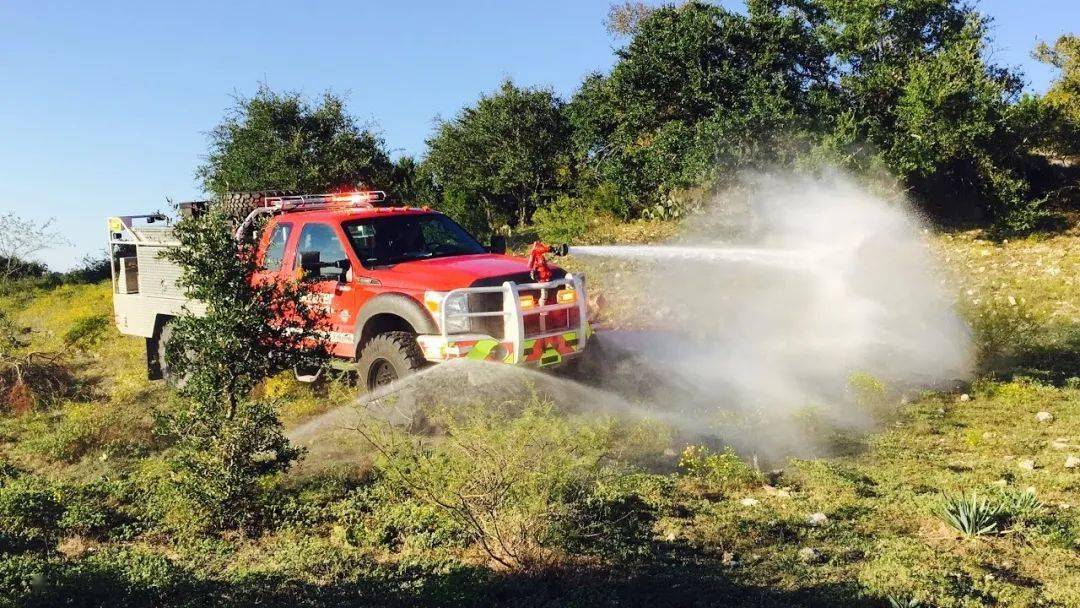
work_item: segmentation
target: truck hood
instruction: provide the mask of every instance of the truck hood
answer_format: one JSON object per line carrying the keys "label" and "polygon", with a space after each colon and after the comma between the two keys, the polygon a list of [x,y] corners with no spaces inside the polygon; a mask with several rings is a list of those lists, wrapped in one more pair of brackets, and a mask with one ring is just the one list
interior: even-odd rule
{"label": "truck hood", "polygon": [[[521,258],[497,254],[479,254],[475,255],[455,256],[405,262],[383,269],[376,273],[384,286],[404,289],[445,291],[472,286],[478,281],[514,275],[526,275],[530,270],[527,260]],[[555,276],[561,276],[563,272],[556,272]],[[518,276],[508,280],[521,280]],[[498,285],[500,281],[489,284]]]}

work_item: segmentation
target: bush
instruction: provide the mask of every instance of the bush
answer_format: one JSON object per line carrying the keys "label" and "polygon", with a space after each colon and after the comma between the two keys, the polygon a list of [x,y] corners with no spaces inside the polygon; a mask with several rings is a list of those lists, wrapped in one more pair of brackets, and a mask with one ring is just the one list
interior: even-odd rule
{"label": "bush", "polygon": [[585,234],[596,214],[594,209],[589,201],[564,195],[559,197],[552,203],[537,210],[533,216],[533,222],[542,241],[549,243],[565,243],[578,241],[581,236]]}
{"label": "bush", "polygon": [[161,555],[142,549],[108,549],[71,562],[34,559],[0,559],[0,590],[16,601],[15,605],[28,607],[73,606],[114,606],[118,607],[191,605],[198,583],[188,572]]}
{"label": "bush", "polygon": [[[445,432],[445,440],[436,447],[397,431],[364,427],[360,430],[382,453],[375,471],[389,483],[398,484],[405,492],[389,492],[389,496],[404,496],[434,509],[435,513],[411,506],[401,506],[402,511],[390,513],[392,521],[406,515],[422,514],[427,524],[420,533],[442,535],[438,541],[451,540],[460,530],[495,562],[513,569],[536,569],[552,564],[563,552],[585,550],[596,553],[606,543],[625,548],[638,542],[624,538],[626,533],[636,537],[652,516],[638,500],[614,490],[620,476],[604,466],[617,430],[608,425],[595,425],[554,415],[549,404],[535,399],[528,403],[486,407],[477,405],[437,413],[433,418]],[[613,532],[614,539],[599,538]]]}
{"label": "bush", "polygon": [[86,350],[98,344],[112,325],[112,317],[108,314],[93,314],[76,320],[65,333],[63,339],[65,345]]}
{"label": "bush", "polygon": [[468,529],[447,510],[434,503],[416,498],[394,478],[383,478],[369,486],[359,489],[337,507],[340,522],[345,528],[347,541],[357,545],[382,547],[397,551],[415,548],[428,549],[466,545],[469,539]]}
{"label": "bush", "polygon": [[101,254],[97,257],[87,253],[76,267],[60,275],[60,282],[67,284],[81,284],[96,283],[111,278],[111,262],[106,254]]}
{"label": "bush", "polygon": [[57,415],[36,421],[41,425],[22,442],[27,451],[65,462],[75,462],[91,453],[99,450],[111,455],[129,455],[143,453],[155,444],[151,428],[152,422],[143,404],[119,404],[104,402],[90,403],[66,403]]}
{"label": "bush", "polygon": [[[163,253],[181,268],[179,283],[187,297],[207,304],[204,316],[185,314],[172,321],[174,330],[165,354],[174,378],[184,378],[178,389],[183,401],[165,417],[164,428],[177,447],[171,462],[172,473],[165,480],[176,488],[168,495],[179,502],[189,502],[182,510],[205,515],[200,524],[222,529],[257,525],[261,509],[262,483],[271,476],[287,469],[302,453],[285,438],[274,400],[253,398],[253,392],[265,379],[285,369],[319,367],[325,359],[325,339],[315,332],[325,323],[321,313],[311,307],[307,282],[258,282],[250,280],[259,267],[251,241],[237,242],[221,209],[181,220],[173,230],[180,245]],[[288,325],[274,322],[281,318],[291,319]]]}
{"label": "bush", "polygon": [[83,388],[76,379],[63,352],[32,351],[27,337],[31,330],[17,324],[0,310],[0,407],[13,413],[26,413],[38,405],[50,404],[61,398],[81,396]]}
{"label": "bush", "polygon": [[704,485],[709,489],[716,489],[722,492],[731,492],[762,484],[762,475],[740,458],[730,447],[719,453],[714,453],[704,446],[688,446],[681,455],[679,465],[686,476]]}
{"label": "bush", "polygon": [[0,478],[0,548],[4,551],[20,551],[30,549],[41,549],[53,542],[57,535],[57,525],[63,513],[59,490],[55,486],[35,476],[27,475]]}
{"label": "bush", "polygon": [[613,476],[612,480],[602,479],[596,483],[588,485],[574,485],[565,489],[567,494],[560,499],[567,507],[556,521],[548,541],[561,546],[571,553],[589,554],[624,560],[647,556],[651,551],[652,528],[656,518],[656,509],[644,500],[632,482],[632,478],[624,476]]}

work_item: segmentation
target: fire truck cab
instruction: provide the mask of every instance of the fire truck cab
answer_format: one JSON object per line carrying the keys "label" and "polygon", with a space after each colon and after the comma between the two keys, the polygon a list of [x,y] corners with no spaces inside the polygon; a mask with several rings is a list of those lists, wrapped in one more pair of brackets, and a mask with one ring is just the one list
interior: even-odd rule
{"label": "fire truck cab", "polygon": [[[446,215],[426,208],[384,206],[385,195],[381,192],[265,197],[237,229],[238,237],[264,219],[258,237],[259,279],[291,280],[301,275],[314,279],[312,296],[325,316],[329,333],[327,340],[338,367],[355,368],[363,384],[373,390],[432,363],[461,358],[539,366],[555,366],[581,354],[590,335],[584,279],[554,267],[537,268],[536,262],[505,254],[505,245],[496,240],[486,247]],[[112,259],[115,320],[122,333],[146,338],[148,370],[152,379],[169,375],[162,353],[169,336],[169,321],[186,310],[201,315],[201,303],[186,300],[176,283],[180,270],[158,254],[176,244],[166,217],[152,215],[109,218],[109,249]]]}

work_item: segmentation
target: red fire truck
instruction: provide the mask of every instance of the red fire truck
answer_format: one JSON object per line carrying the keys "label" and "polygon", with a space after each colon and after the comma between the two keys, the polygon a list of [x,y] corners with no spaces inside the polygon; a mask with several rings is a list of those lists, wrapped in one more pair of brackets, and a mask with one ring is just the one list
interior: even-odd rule
{"label": "red fire truck", "polygon": [[[383,192],[366,191],[331,194],[259,197],[237,229],[238,238],[258,224],[259,279],[279,278],[287,281],[301,273],[314,278],[313,291],[329,328],[327,339],[338,366],[355,369],[366,387],[375,389],[432,363],[461,358],[525,365],[556,366],[582,354],[590,335],[584,279],[547,264],[545,253],[565,253],[565,249],[535,243],[528,259],[505,255],[505,241],[497,237],[486,247],[445,214],[425,208],[388,206]],[[169,376],[163,353],[170,334],[170,321],[186,310],[200,315],[201,303],[188,301],[176,284],[180,269],[159,255],[166,248],[176,246],[167,217],[154,215],[112,217],[108,219],[109,249],[112,257],[115,319],[120,332],[146,339],[148,368],[151,379]],[[194,203],[185,208],[190,212],[200,208]]]}

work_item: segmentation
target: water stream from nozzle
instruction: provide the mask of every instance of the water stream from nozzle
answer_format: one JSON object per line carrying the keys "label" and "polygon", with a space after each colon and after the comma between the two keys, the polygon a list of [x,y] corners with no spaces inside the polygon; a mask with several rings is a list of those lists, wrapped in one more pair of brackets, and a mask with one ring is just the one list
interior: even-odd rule
{"label": "water stream from nozzle", "polygon": [[818,260],[822,252],[817,250],[775,249],[751,247],[693,246],[650,245],[606,245],[602,246],[570,246],[568,251],[569,255],[611,257],[630,259],[655,260],[660,259],[705,262],[732,262],[751,263],[790,267],[805,266]]}

